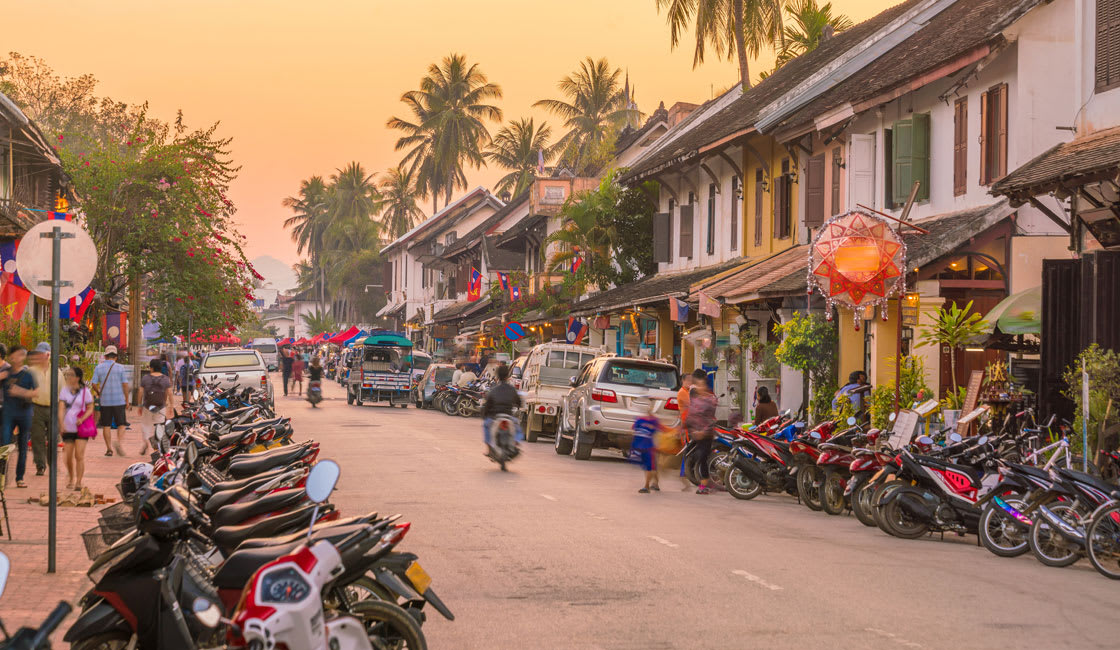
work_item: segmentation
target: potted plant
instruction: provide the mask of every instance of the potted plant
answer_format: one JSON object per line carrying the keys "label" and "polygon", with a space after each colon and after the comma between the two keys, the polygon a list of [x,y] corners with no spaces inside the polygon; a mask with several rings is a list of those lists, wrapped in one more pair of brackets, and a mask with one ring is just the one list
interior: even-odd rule
{"label": "potted plant", "polygon": [[936,345],[940,349],[947,346],[950,350],[951,390],[947,392],[954,397],[955,408],[947,409],[942,403],[942,412],[947,426],[950,421],[955,422],[960,418],[960,409],[963,405],[963,399],[956,378],[956,352],[969,342],[986,334],[987,322],[977,313],[971,312],[973,303],[969,301],[962,310],[954,302],[947,307],[940,307],[935,315],[933,325],[922,328],[921,337],[918,347]]}

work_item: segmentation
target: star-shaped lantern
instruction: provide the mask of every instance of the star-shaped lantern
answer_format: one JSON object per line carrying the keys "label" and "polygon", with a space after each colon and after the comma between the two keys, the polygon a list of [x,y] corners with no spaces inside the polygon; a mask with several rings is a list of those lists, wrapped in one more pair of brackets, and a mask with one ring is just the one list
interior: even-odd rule
{"label": "star-shaped lantern", "polygon": [[866,306],[879,306],[884,321],[887,317],[886,304],[891,295],[900,295],[904,292],[905,244],[885,219],[860,211],[853,211],[832,218],[822,226],[810,246],[808,284],[810,294],[816,287],[826,299],[830,319],[833,306],[841,305],[853,309],[857,330]]}

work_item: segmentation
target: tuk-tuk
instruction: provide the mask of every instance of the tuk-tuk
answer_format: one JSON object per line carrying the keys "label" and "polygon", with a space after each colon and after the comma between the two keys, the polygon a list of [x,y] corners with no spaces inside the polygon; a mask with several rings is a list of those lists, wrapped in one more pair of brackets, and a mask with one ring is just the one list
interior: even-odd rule
{"label": "tuk-tuk", "polygon": [[386,402],[406,408],[410,400],[410,392],[412,381],[412,341],[396,332],[376,332],[365,338],[355,341],[347,358],[347,403],[361,405],[366,402]]}

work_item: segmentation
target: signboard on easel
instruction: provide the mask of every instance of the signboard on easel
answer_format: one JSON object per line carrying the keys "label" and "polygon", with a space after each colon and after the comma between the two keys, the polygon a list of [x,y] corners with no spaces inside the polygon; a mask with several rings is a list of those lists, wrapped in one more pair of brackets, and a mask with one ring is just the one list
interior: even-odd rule
{"label": "signboard on easel", "polygon": [[[965,400],[962,409],[962,413],[969,414],[976,409],[984,373],[982,370],[974,370],[971,373],[966,392]],[[958,423],[955,431],[962,436],[970,435],[972,419],[966,421],[963,417]]]}
{"label": "signboard on easel", "polygon": [[897,414],[891,434],[887,444],[890,448],[897,449],[901,449],[910,444],[919,427],[921,416],[916,410],[904,409]]}

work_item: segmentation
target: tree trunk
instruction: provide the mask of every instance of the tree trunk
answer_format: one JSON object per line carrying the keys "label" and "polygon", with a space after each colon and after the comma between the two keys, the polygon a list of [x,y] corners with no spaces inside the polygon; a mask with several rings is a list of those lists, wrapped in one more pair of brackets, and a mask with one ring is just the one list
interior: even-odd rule
{"label": "tree trunk", "polygon": [[736,54],[738,59],[739,69],[742,86],[741,90],[744,92],[751,87],[748,58],[746,49],[744,28],[744,0],[733,0],[735,38]]}
{"label": "tree trunk", "polygon": [[[140,353],[142,348],[142,325],[141,321],[142,279],[138,275],[131,278],[129,294],[128,331],[128,345],[129,358],[132,368],[132,377],[130,383],[130,392],[133,396],[138,394],[141,371]],[[132,403],[138,403],[135,399]]]}

